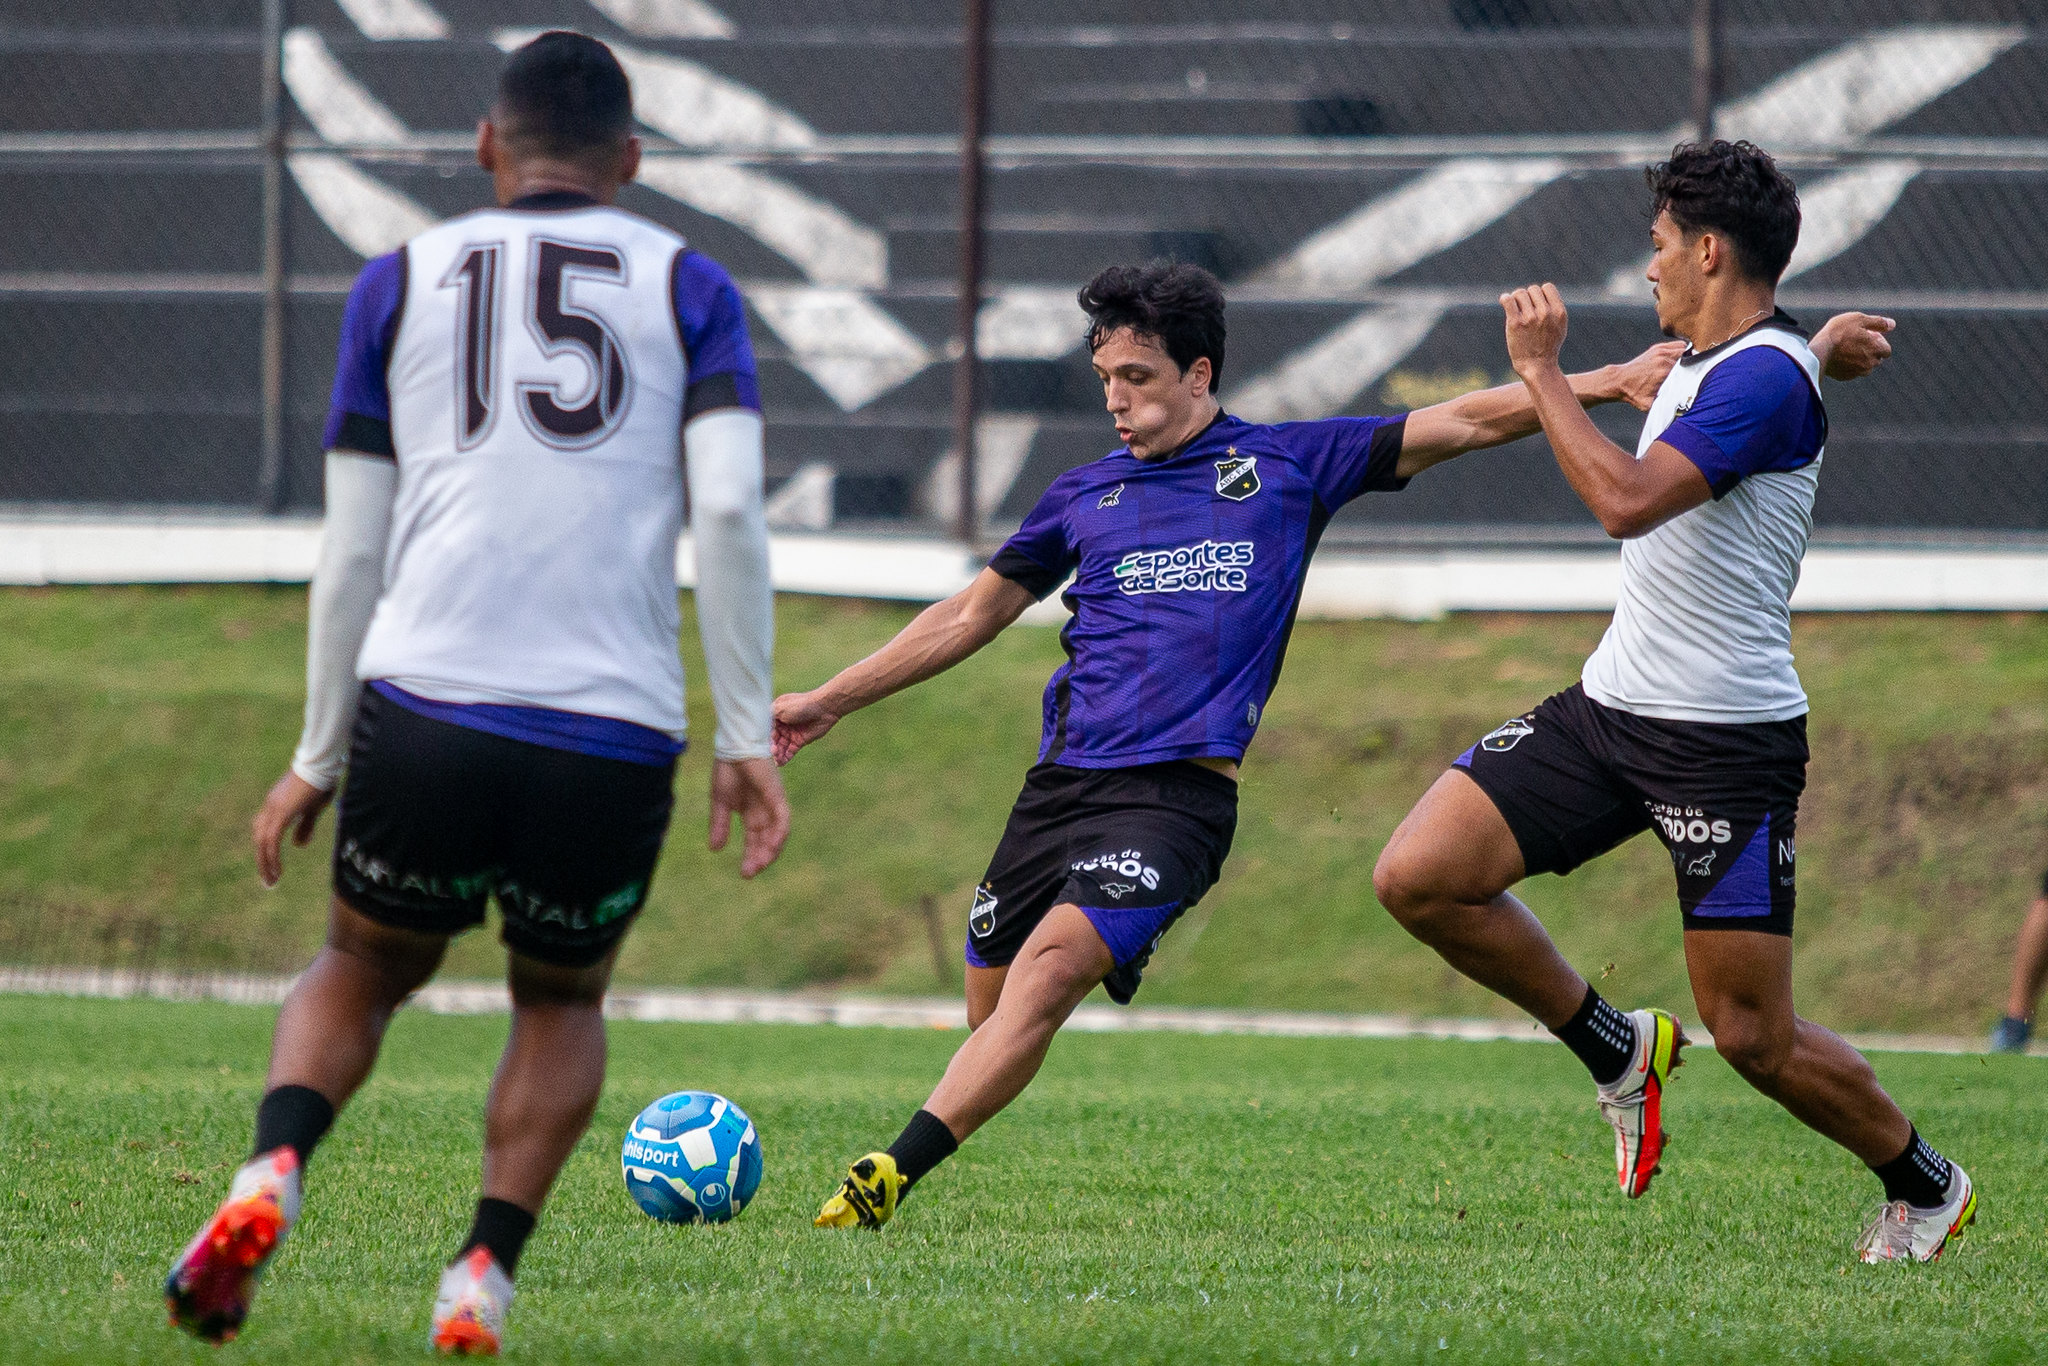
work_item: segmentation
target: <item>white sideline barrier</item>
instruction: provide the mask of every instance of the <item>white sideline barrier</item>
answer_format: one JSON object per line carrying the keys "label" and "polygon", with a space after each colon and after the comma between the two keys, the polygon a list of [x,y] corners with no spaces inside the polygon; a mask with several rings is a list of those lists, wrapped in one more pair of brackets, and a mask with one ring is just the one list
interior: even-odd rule
{"label": "white sideline barrier", "polygon": [[[0,517],[0,585],[200,582],[306,582],[318,559],[320,523],[314,519]],[[1453,611],[1610,611],[1617,597],[1618,547],[1554,551],[1324,551],[1311,566],[1300,608],[1303,619],[1434,618]],[[2048,549],[1820,547],[1809,551],[1793,606],[1802,611],[1946,610],[2048,610]],[[938,539],[820,533],[771,536],[771,565],[777,589],[787,592],[934,602],[966,585],[977,565],[956,543]],[[1024,620],[1051,623],[1065,618],[1056,596],[1028,612]],[[679,577],[686,586],[694,581],[694,551],[686,535],[679,547]]]}
{"label": "white sideline barrier", "polygon": [[[1553,1036],[1526,1020],[1449,1019],[1394,1015],[1358,1015],[1184,1007],[1121,1007],[1088,1003],[1076,1009],[1065,1028],[1086,1033],[1156,1032],[1313,1038],[1390,1039],[1424,1038],[1469,1041],[1554,1042]],[[605,1012],[609,1018],[634,1021],[727,1024],[745,1023],[965,1030],[965,1005],[954,999],[882,998],[768,991],[618,989],[608,995]],[[243,974],[193,974],[82,968],[0,966],[0,994],[274,1005],[285,999],[294,978]],[[448,981],[431,983],[410,1000],[413,1008],[444,1015],[503,1014],[511,1005],[502,982]],[[1971,1054],[1984,1052],[1981,1039],[1945,1035],[1866,1033],[1846,1036],[1863,1051]],[[1696,1046],[1711,1049],[1712,1038],[1695,1024],[1686,1031]],[[2048,1040],[2029,1049],[2034,1056],[2048,1056]]]}

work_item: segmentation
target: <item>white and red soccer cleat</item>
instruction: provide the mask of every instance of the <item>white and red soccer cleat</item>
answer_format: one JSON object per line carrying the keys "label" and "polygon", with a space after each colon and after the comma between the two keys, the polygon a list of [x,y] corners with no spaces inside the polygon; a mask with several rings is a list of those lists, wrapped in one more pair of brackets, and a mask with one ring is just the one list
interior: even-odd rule
{"label": "white and red soccer cleat", "polygon": [[1665,1011],[1646,1009],[1629,1012],[1636,1034],[1636,1046],[1628,1068],[1614,1082],[1598,1086],[1598,1107],[1615,1132],[1618,1185],[1631,1199],[1643,1196],[1660,1167],[1661,1155],[1669,1139],[1661,1120],[1661,1096],[1672,1072],[1681,1064],[1681,1049],[1689,1042],[1678,1020]]}
{"label": "white and red soccer cleat", "polygon": [[1976,1218],[1978,1201],[1972,1181],[1960,1166],[1951,1163],[1952,1174],[1946,1202],[1934,1209],[1918,1209],[1901,1200],[1885,1202],[1867,1222],[1855,1245],[1861,1261],[1871,1264],[1889,1261],[1933,1262],[1941,1256],[1950,1239],[1960,1235]]}
{"label": "white and red soccer cleat", "polygon": [[232,1340],[244,1321],[262,1272],[298,1216],[301,1199],[299,1160],[293,1148],[281,1147],[255,1157],[236,1172],[228,1196],[173,1265],[164,1290],[172,1324],[216,1344]]}
{"label": "white and red soccer cleat", "polygon": [[431,1345],[442,1353],[498,1356],[506,1317],[514,1292],[513,1283],[488,1249],[478,1245],[444,1270],[433,1312]]}

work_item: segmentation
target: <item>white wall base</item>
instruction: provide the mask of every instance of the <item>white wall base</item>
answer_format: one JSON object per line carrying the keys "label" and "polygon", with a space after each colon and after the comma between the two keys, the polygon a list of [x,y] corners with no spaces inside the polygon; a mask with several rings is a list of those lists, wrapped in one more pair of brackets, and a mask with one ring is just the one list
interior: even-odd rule
{"label": "white wall base", "polygon": [[[195,582],[306,582],[317,562],[321,524],[315,519],[77,517],[0,517],[0,585]],[[1324,551],[1311,568],[1301,606],[1303,619],[1432,618],[1454,611],[1611,611],[1620,572],[1617,547],[1556,551]],[[1931,610],[2048,610],[2048,550],[1909,548],[1820,548],[1809,551],[1793,606],[1806,611]],[[966,586],[978,566],[958,545],[942,539],[824,534],[772,535],[771,568],[779,591],[915,601],[934,601]],[[1026,621],[1057,622],[1066,616],[1055,596],[1026,614]],[[679,577],[686,586],[694,582],[693,549],[687,535],[679,548]]]}

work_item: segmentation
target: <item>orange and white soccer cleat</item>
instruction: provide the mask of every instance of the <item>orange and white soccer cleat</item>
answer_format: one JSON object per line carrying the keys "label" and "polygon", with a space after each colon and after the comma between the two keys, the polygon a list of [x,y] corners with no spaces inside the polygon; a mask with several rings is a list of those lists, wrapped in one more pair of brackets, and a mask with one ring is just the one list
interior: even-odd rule
{"label": "orange and white soccer cleat", "polygon": [[1627,1070],[1614,1082],[1597,1086],[1600,1112],[1615,1131],[1618,1184],[1631,1199],[1642,1196],[1660,1169],[1661,1155],[1669,1139],[1661,1120],[1661,1096],[1672,1072],[1681,1065],[1681,1050],[1689,1042],[1677,1018],[1662,1010],[1646,1009],[1629,1012],[1636,1034],[1636,1047]]}
{"label": "orange and white soccer cleat", "polygon": [[264,1269],[298,1217],[301,1199],[300,1168],[295,1150],[281,1147],[255,1157],[236,1172],[228,1196],[176,1261],[166,1281],[165,1292],[171,1323],[217,1345],[233,1339],[243,1322]]}
{"label": "orange and white soccer cleat", "polygon": [[486,1247],[474,1247],[444,1270],[433,1311],[431,1345],[446,1354],[498,1356],[506,1318],[514,1292],[513,1282]]}
{"label": "orange and white soccer cleat", "polygon": [[1972,1181],[1961,1167],[1951,1163],[1952,1172],[1947,1201],[1934,1209],[1918,1209],[1901,1200],[1883,1203],[1863,1228],[1855,1246],[1861,1260],[1868,1264],[1892,1261],[1934,1262],[1941,1256],[1951,1238],[1961,1235],[1975,1219],[1979,1202]]}

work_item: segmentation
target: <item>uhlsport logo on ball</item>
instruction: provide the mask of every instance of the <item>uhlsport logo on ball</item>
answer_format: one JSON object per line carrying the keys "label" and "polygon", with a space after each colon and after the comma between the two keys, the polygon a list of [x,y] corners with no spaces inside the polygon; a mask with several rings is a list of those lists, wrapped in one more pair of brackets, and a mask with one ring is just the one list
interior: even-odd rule
{"label": "uhlsport logo on ball", "polygon": [[621,1160],[626,1189],[640,1209],[653,1218],[667,1222],[723,1222],[737,1215],[753,1197],[762,1176],[761,1147],[755,1127],[744,1111],[722,1096],[700,1091],[683,1091],[664,1096],[646,1107],[631,1124],[622,1148]]}

